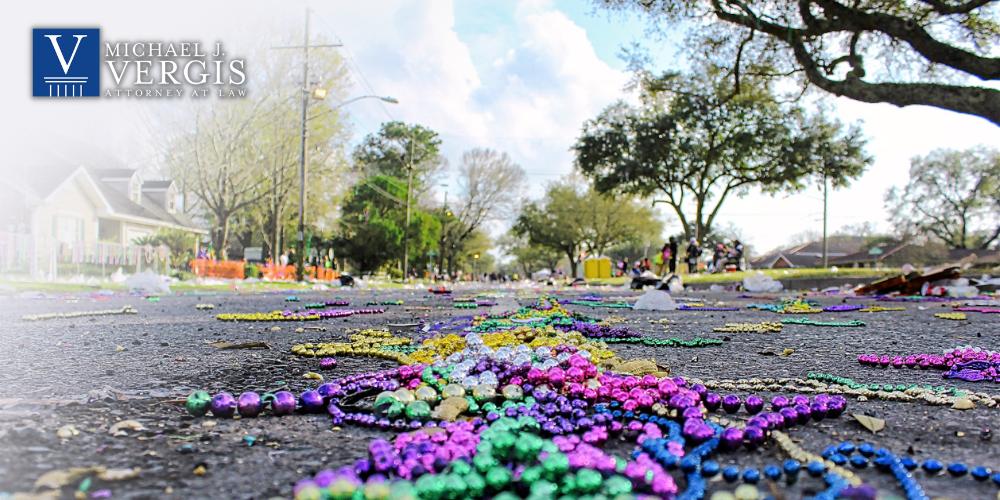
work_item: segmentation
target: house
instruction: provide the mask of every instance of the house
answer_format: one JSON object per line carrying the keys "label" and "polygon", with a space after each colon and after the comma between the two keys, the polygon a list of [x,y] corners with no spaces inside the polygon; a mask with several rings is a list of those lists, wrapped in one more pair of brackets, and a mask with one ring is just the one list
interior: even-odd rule
{"label": "house", "polygon": [[55,277],[61,264],[71,264],[130,265],[141,266],[141,260],[149,260],[149,248],[140,248],[137,241],[162,229],[172,229],[199,235],[208,234],[183,212],[182,200],[176,184],[170,180],[144,180],[138,170],[123,168],[95,168],[83,165],[55,167],[44,165],[24,169],[19,176],[0,179],[0,260],[0,272],[28,272],[35,276]]}
{"label": "house", "polygon": [[948,250],[944,245],[936,242],[929,242],[919,243],[914,241],[890,238],[880,241],[874,241],[870,242],[856,252],[831,260],[831,265],[836,265],[840,267],[900,267],[906,264],[917,266],[927,266],[940,264],[949,261]]}
{"label": "house", "polygon": [[[770,252],[750,261],[751,268],[758,269],[793,268],[813,268],[822,267],[823,245],[822,240],[817,240]],[[859,250],[864,242],[864,238],[852,236],[834,235],[827,238],[827,255],[829,264],[833,264],[834,259],[846,256]]]}
{"label": "house", "polygon": [[952,249],[948,250],[947,261],[949,262],[968,261],[971,268],[976,269],[980,268],[985,269],[991,269],[1000,267],[1000,247],[993,249]]}

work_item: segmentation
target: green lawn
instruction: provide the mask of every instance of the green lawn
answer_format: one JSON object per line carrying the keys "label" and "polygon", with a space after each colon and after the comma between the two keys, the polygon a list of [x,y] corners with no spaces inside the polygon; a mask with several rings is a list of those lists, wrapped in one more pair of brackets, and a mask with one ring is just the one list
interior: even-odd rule
{"label": "green lawn", "polygon": [[[282,291],[306,291],[312,289],[312,284],[301,284],[293,282],[258,282],[254,283],[230,282],[215,284],[201,284],[190,281],[171,284],[172,292],[181,294],[188,293],[222,293],[231,292],[248,293]],[[899,269],[844,269],[834,272],[827,269],[785,269],[763,270],[764,274],[779,280],[802,278],[856,278],[865,281],[899,273]],[[123,284],[103,283],[99,285],[92,285],[72,283],[59,283],[0,280],[0,294],[10,290],[17,292],[32,291],[51,293],[86,293],[100,290],[127,291]],[[684,284],[701,284],[730,283],[742,281],[747,275],[759,272],[755,271],[713,274],[683,275]],[[629,278],[620,277],[607,279],[589,280],[589,284],[622,286]],[[377,289],[402,288],[403,284],[393,281],[386,281],[377,283],[369,283],[368,287]]]}
{"label": "green lawn", "polygon": [[[845,268],[834,272],[829,269],[819,268],[797,268],[793,269],[772,269],[713,274],[701,273],[693,275],[682,275],[685,284],[708,284],[740,282],[747,276],[759,272],[778,280],[812,278],[816,279],[825,278],[858,278],[870,281],[882,277],[900,273],[898,269]],[[591,280],[587,283],[602,285],[613,285],[620,286],[630,278],[622,277],[607,279]]]}

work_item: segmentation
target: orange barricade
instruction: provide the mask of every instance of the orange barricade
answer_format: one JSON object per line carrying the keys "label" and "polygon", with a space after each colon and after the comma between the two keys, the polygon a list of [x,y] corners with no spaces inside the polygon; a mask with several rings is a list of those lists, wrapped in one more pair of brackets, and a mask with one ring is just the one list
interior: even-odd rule
{"label": "orange barricade", "polygon": [[[262,277],[271,280],[297,280],[296,265],[276,265],[270,263],[260,266]],[[311,279],[319,281],[331,281],[339,278],[339,273],[333,269],[311,266],[306,266],[306,276]]]}
{"label": "orange barricade", "polygon": [[244,270],[244,263],[241,261],[221,261],[206,259],[193,259],[190,263],[190,267],[193,273],[200,277],[206,277],[236,279],[242,279],[245,277]]}

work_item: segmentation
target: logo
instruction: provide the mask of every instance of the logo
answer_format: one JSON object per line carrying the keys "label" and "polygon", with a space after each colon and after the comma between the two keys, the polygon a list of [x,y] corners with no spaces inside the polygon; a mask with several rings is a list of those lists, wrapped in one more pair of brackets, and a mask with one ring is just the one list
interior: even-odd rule
{"label": "logo", "polygon": [[100,67],[101,63],[100,50],[101,46],[99,29],[60,29],[36,28],[32,32],[33,48],[33,97],[95,97],[100,95]]}

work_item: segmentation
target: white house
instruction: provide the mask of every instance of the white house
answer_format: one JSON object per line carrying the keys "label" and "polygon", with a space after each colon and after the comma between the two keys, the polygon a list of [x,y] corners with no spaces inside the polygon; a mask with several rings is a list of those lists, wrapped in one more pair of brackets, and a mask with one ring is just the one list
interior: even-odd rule
{"label": "white house", "polygon": [[24,172],[24,176],[0,179],[0,272],[27,271],[36,276],[55,276],[59,264],[135,265],[132,261],[148,259],[149,248],[142,249],[133,244],[137,239],[155,234],[159,229],[174,229],[204,236],[208,232],[197,226],[183,211],[177,187],[171,180],[144,181],[135,169],[97,169],[84,166],[71,167],[42,167]]}

